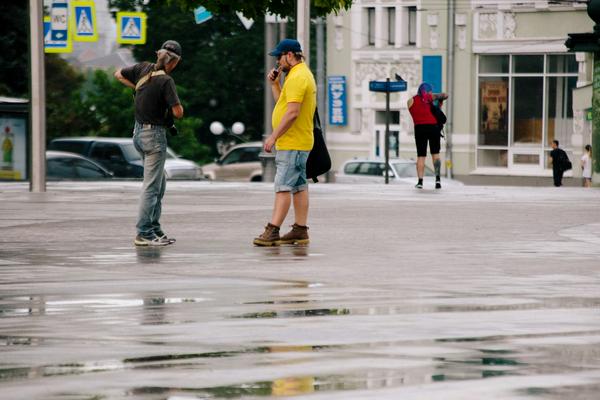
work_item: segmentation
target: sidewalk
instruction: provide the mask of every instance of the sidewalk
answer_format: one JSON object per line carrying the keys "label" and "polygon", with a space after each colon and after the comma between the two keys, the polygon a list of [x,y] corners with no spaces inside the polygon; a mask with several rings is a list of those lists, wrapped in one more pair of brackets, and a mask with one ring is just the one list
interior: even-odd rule
{"label": "sidewalk", "polygon": [[273,195],[271,184],[169,182],[163,210],[163,227],[178,243],[164,248],[136,248],[132,245],[140,182],[80,183],[49,183],[47,194],[30,194],[24,184],[0,183],[0,397],[10,399],[64,399],[102,397],[113,399],[264,398],[297,395],[299,399],[592,399],[600,388],[600,190],[576,188],[474,187],[419,191],[402,186],[311,185],[310,246],[304,247],[255,248],[251,244],[271,216]]}

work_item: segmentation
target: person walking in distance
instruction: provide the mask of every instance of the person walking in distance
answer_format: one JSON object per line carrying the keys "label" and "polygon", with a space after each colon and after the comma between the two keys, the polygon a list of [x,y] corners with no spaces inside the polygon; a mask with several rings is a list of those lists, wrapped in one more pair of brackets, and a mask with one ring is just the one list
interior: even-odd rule
{"label": "person walking in distance", "polygon": [[440,108],[444,99],[448,99],[447,95],[443,93],[437,94],[433,93],[433,88],[429,83],[423,82],[419,87],[416,95],[408,100],[408,108],[414,123],[415,140],[417,151],[417,171],[418,181],[415,186],[418,190],[423,188],[423,180],[428,142],[436,177],[435,189],[441,189],[441,179],[440,175],[441,167],[441,163],[439,155],[440,149],[440,140],[441,134],[438,122],[431,110],[434,101],[438,101]]}
{"label": "person walking in distance", "polygon": [[183,108],[177,94],[174,81],[169,74],[174,70],[181,59],[182,49],[178,42],[168,39],[157,52],[157,59],[156,63],[143,62],[129,67],[117,70],[114,75],[122,84],[135,90],[135,124],[133,134],[134,146],[142,157],[144,166],[143,185],[136,228],[137,232],[134,242],[135,246],[162,246],[174,243],[175,239],[168,237],[163,231],[159,222],[162,208],[162,201],[166,186],[166,179],[164,173],[164,166],[167,154],[167,140],[166,135],[168,128],[173,134],[174,127],[172,118],[183,118]]}
{"label": "person walking in distance", "polygon": [[592,186],[592,147],[588,143],[585,147],[585,152],[581,158],[581,163],[583,182],[584,187],[588,188]]}
{"label": "person walking in distance", "polygon": [[565,169],[565,163],[568,159],[568,157],[564,150],[560,149],[558,140],[553,140],[551,146],[553,150],[550,153],[550,160],[552,164],[554,186],[558,187],[562,186],[562,180]]}
{"label": "person walking in distance", "polygon": [[[284,39],[268,54],[277,58],[278,67],[270,71],[267,77],[271,83],[272,93],[276,103],[272,115],[273,133],[265,140],[264,151],[271,152],[274,146],[277,151],[275,156],[276,172],[274,183],[275,198],[271,221],[267,225],[263,233],[254,239],[253,244],[259,246],[272,246],[282,244],[308,244],[309,240],[307,223],[309,204],[308,184],[306,174],[306,163],[314,142],[313,131],[313,119],[316,106],[316,85],[313,74],[303,60],[302,50],[299,41],[292,39]],[[286,217],[293,199],[295,222],[290,232],[280,237],[280,228]],[[281,71],[287,74],[282,88],[279,77]]]}

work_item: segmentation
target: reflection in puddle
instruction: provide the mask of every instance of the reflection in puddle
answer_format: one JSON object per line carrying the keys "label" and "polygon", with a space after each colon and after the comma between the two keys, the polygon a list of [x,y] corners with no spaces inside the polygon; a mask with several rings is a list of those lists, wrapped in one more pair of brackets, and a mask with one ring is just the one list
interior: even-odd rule
{"label": "reflection in puddle", "polygon": [[303,317],[329,316],[334,315],[350,315],[350,309],[308,309],[306,310],[301,310],[275,311],[270,311],[251,313],[244,314],[240,316],[235,316],[232,318],[248,318],[252,319],[269,318],[280,318]]}

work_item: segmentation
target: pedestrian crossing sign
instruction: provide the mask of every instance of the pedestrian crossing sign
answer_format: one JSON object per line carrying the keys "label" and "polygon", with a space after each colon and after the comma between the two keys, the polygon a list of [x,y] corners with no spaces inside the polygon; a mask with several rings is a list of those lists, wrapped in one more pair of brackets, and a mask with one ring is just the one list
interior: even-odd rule
{"label": "pedestrian crossing sign", "polygon": [[94,42],[98,40],[98,32],[95,8],[94,2],[90,1],[75,1],[72,5],[72,10],[71,15],[73,19],[71,24],[74,28],[74,41],[90,42]]}
{"label": "pedestrian crossing sign", "polygon": [[142,12],[117,12],[117,42],[123,44],[144,44],[146,41],[146,14]]}
{"label": "pedestrian crossing sign", "polygon": [[51,20],[51,16],[44,16],[44,49],[45,53],[68,53],[72,52],[72,45],[71,34],[69,29],[66,30],[66,37],[60,40],[54,39],[52,33]]}

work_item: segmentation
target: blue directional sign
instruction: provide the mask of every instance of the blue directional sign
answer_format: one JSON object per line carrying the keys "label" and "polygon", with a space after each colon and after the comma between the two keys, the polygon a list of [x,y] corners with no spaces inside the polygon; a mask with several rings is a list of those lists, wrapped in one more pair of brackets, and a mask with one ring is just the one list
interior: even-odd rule
{"label": "blue directional sign", "polygon": [[212,13],[208,11],[205,7],[201,6],[197,8],[194,11],[195,20],[197,24],[200,24],[207,21],[213,17]]}
{"label": "blue directional sign", "polygon": [[64,0],[54,0],[51,7],[50,17],[51,19],[51,39],[54,41],[67,41],[68,27],[69,22],[68,17],[68,3]]}
{"label": "blue directional sign", "polygon": [[51,17],[45,15],[44,20],[44,51],[47,53],[68,53],[72,51],[72,41],[70,36],[67,31],[66,39],[61,40],[53,40],[52,38]]}
{"label": "blue directional sign", "polygon": [[369,90],[376,92],[399,92],[407,90],[407,81],[369,81]]}

